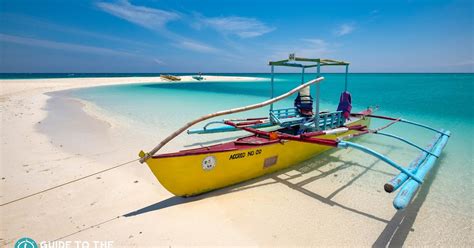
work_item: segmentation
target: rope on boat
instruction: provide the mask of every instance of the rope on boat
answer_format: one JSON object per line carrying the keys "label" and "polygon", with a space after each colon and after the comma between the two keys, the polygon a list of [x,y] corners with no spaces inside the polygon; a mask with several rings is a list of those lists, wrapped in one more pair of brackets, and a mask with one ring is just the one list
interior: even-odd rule
{"label": "rope on boat", "polygon": [[143,163],[151,157],[170,141],[180,134],[194,125],[205,120],[213,118],[219,116],[242,112],[263,107],[288,97],[293,94],[297,92],[301,89],[313,84],[319,83],[320,81],[324,80],[324,77],[319,77],[297,87],[279,96],[260,103],[255,104],[242,107],[217,112],[205,115],[188,123],[179,129],[174,132],[162,141],[154,148],[148,153],[140,154],[140,162]]}
{"label": "rope on boat", "polygon": [[31,197],[37,195],[56,189],[67,185],[75,182],[80,181],[93,176],[112,170],[123,166],[137,161],[140,159],[136,159],[120,164],[116,165],[100,171],[79,178],[57,185],[50,188],[45,189],[41,191],[24,196],[8,202],[4,203],[0,205],[2,207]]}

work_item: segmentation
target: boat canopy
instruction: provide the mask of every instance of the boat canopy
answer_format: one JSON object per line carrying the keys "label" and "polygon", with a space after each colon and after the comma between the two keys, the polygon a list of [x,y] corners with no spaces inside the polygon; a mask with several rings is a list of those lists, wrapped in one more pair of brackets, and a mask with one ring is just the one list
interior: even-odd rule
{"label": "boat canopy", "polygon": [[[289,58],[284,60],[276,61],[270,61],[269,64],[271,66],[286,66],[291,67],[310,68],[320,66],[346,66],[350,64],[349,62],[333,60],[331,59],[313,58],[309,58],[295,57],[294,54],[290,54]],[[299,62],[301,63],[296,63]]]}
{"label": "boat canopy", "polygon": [[[345,67],[345,77],[344,92],[347,92],[348,84],[348,74],[349,62],[341,61],[330,59],[314,58],[310,58],[296,57],[294,53],[290,53],[288,59],[276,61],[270,61],[268,66],[271,66],[271,96],[269,97],[274,98],[274,78],[275,66],[283,66],[290,67],[301,68],[301,84],[305,83],[305,68],[316,68],[316,78],[320,77],[321,70],[321,66],[341,66]],[[313,112],[315,115],[315,129],[319,131],[319,124],[318,126],[320,115],[320,88],[319,84],[316,85],[315,104],[315,111]],[[270,113],[274,112],[273,103],[270,106]],[[281,110],[275,110],[277,113]]]}

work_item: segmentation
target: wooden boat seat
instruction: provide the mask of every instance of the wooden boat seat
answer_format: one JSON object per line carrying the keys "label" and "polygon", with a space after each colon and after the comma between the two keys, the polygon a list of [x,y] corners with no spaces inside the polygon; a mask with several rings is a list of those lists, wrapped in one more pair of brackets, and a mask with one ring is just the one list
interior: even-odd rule
{"label": "wooden boat seat", "polygon": [[307,118],[301,116],[296,108],[287,108],[285,109],[278,109],[270,111],[270,118],[272,122],[277,124],[283,127],[291,125],[296,123],[300,123]]}
{"label": "wooden boat seat", "polygon": [[289,124],[298,123],[304,120],[306,118],[304,117],[291,117],[287,118],[279,119],[279,124],[283,126],[285,126],[285,124]]}
{"label": "wooden boat seat", "polygon": [[[303,123],[307,118],[300,115],[296,108],[288,108],[286,109],[278,109],[270,111],[270,117],[272,122],[277,124],[283,127],[285,127],[299,123]],[[344,125],[345,119],[342,115],[342,111],[336,111],[332,112],[324,111],[319,114],[319,125],[321,130],[336,128]],[[315,124],[310,123],[306,123],[305,126],[313,125]]]}

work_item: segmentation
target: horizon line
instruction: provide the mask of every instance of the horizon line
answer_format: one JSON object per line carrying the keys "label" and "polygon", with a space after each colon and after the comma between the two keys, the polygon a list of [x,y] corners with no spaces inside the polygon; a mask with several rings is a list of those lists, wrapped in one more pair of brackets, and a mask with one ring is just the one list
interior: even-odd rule
{"label": "horizon line", "polygon": [[[0,74],[197,74],[200,72],[0,72]],[[461,72],[349,72],[349,74],[361,74],[365,73],[378,74],[429,74],[427,73],[436,74],[452,74],[456,73],[463,74],[474,74],[474,71],[470,72],[466,72]],[[271,72],[205,72],[201,72],[203,75],[208,74],[271,74]],[[301,74],[301,72],[275,72],[275,74]],[[321,72],[321,74],[345,74],[345,72]],[[316,74],[316,72],[307,72],[304,74]]]}

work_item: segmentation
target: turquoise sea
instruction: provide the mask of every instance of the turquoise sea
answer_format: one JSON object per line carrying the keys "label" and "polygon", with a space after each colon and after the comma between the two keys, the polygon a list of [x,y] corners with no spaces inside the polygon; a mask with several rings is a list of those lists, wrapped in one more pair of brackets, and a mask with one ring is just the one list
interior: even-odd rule
{"label": "turquoise sea", "polygon": [[[474,74],[443,74],[421,73],[414,74],[356,73],[349,76],[349,90],[352,95],[354,111],[359,111],[371,106],[380,106],[377,114],[403,118],[414,121],[424,123],[437,128],[443,128],[451,131],[452,135],[437,165],[439,169],[428,180],[436,180],[430,191],[431,198],[442,203],[442,207],[454,215],[473,218],[474,195],[472,191],[474,174],[473,147],[474,131],[474,106],[473,102]],[[70,92],[72,96],[89,101],[111,114],[133,123],[135,127],[157,133],[164,130],[172,130],[184,124],[195,117],[212,112],[259,102],[269,98],[270,90],[270,74],[220,74],[230,76],[249,76],[265,78],[268,80],[255,82],[210,82],[190,83],[136,84],[78,89]],[[322,110],[335,110],[344,84],[344,74],[322,74],[326,78],[321,85],[321,98]],[[371,136],[362,138],[357,141],[377,150],[380,146],[390,146],[400,150],[391,154],[395,161],[406,165],[417,155],[418,151],[388,138]],[[398,124],[390,128],[390,132],[397,134],[423,146],[427,145],[434,134],[413,126]],[[301,74],[277,74],[275,84],[276,96],[297,86],[301,81]],[[267,115],[267,109],[259,109],[251,112],[237,115],[244,117],[255,117]],[[277,107],[291,106],[294,96],[277,104]],[[376,127],[385,123],[375,120],[372,125]],[[314,78],[315,74],[306,74],[306,80]]]}

